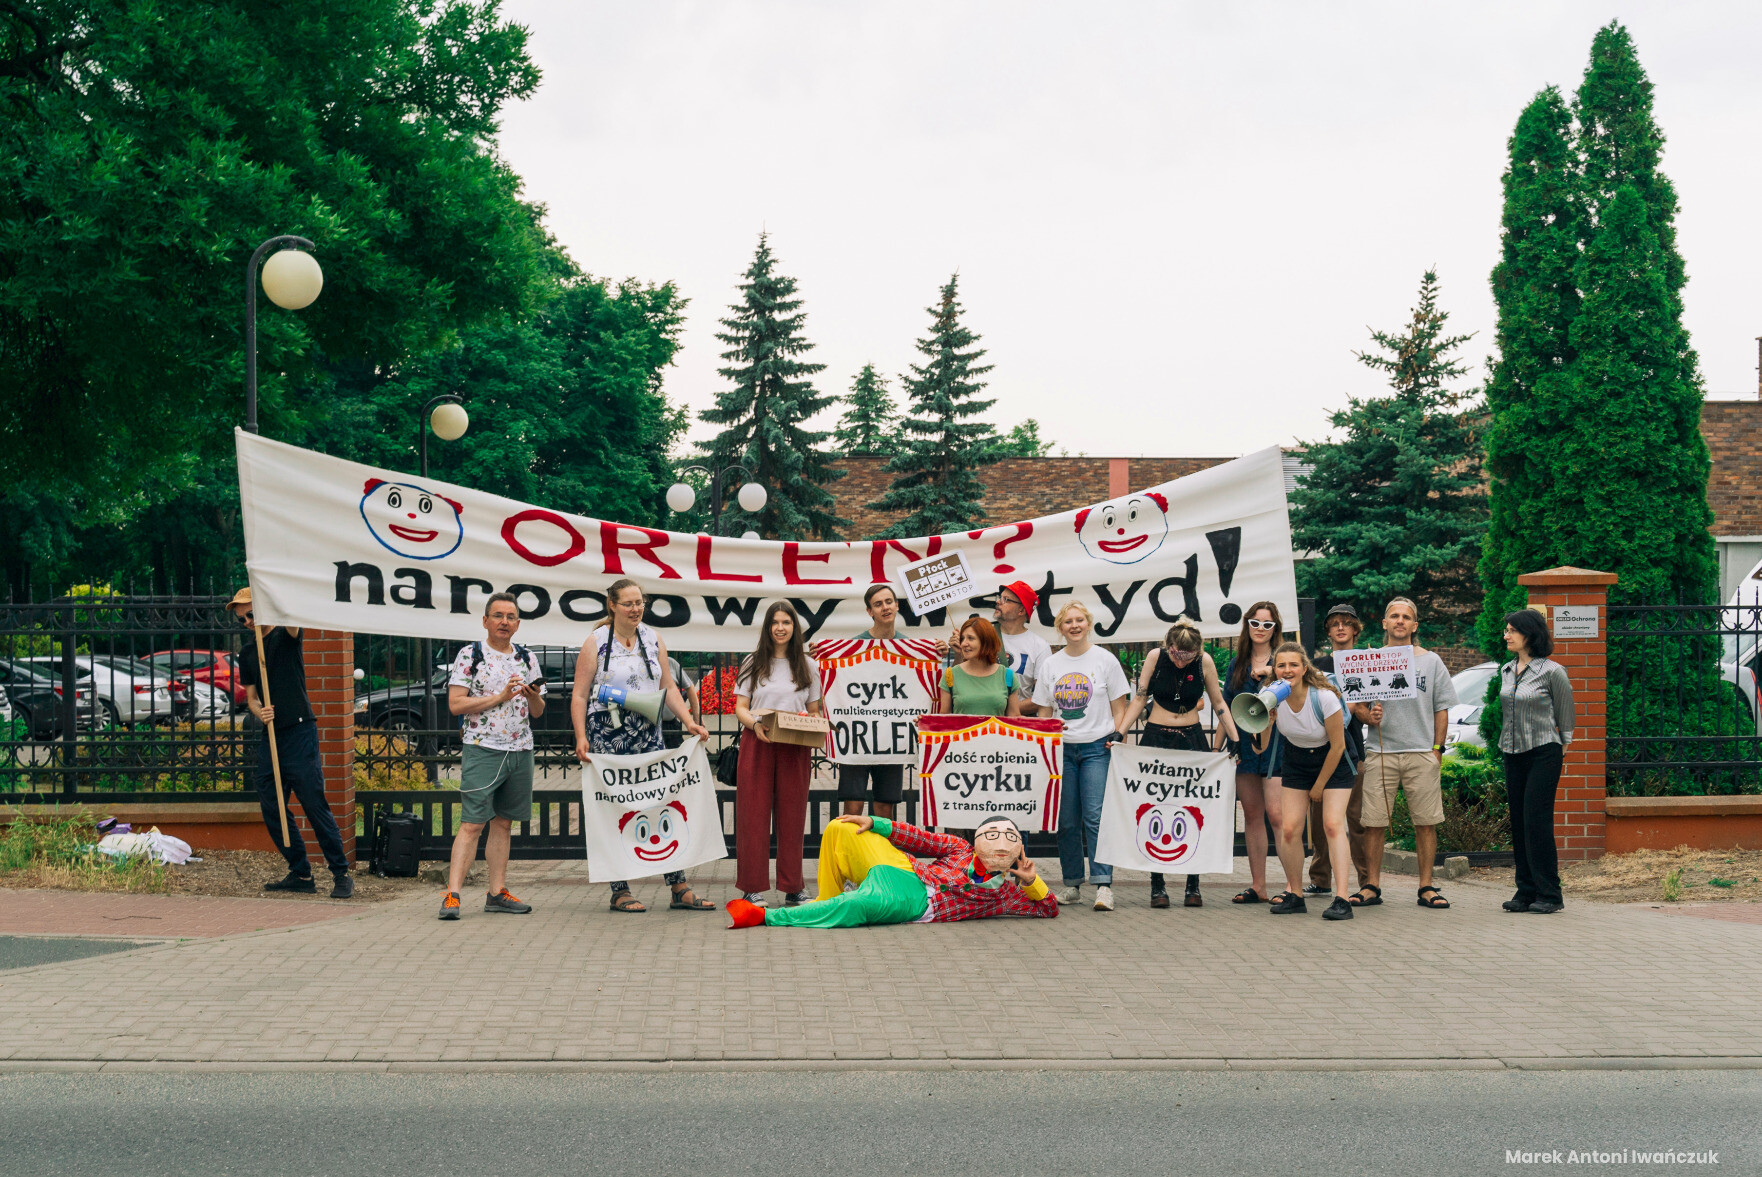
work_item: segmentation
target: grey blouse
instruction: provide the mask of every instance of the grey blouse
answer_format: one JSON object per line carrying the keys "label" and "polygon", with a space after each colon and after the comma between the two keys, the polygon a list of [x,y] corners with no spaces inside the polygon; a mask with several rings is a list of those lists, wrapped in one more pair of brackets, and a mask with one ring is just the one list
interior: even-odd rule
{"label": "grey blouse", "polygon": [[1519,674],[1515,658],[1500,667],[1503,724],[1499,740],[1500,751],[1507,753],[1522,753],[1550,743],[1569,746],[1572,741],[1575,718],[1573,691],[1565,669],[1547,658],[1534,658]]}

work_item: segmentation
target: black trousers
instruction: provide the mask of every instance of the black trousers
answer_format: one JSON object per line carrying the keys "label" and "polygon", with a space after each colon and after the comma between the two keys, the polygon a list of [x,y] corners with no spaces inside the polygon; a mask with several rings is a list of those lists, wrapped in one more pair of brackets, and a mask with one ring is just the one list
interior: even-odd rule
{"label": "black trousers", "polygon": [[[340,876],[349,870],[340,832],[325,795],[316,723],[310,719],[276,732],[284,792],[289,802],[297,801],[303,811],[332,873]],[[267,730],[260,748],[255,774],[255,783],[265,824],[293,874],[309,877],[312,869],[303,840],[289,817],[289,844],[282,843],[280,811],[276,795]]]}
{"label": "black trousers", "polygon": [[[1202,752],[1210,750],[1206,733],[1201,723],[1184,726],[1176,726],[1146,723],[1140,743],[1143,747],[1170,749],[1181,749]],[[1162,873],[1153,872],[1149,877],[1152,895],[1166,893],[1165,879]],[[1188,889],[1197,889],[1199,875],[1190,873],[1187,877]]]}
{"label": "black trousers", "polygon": [[1562,767],[1563,747],[1558,743],[1548,743],[1522,753],[1503,754],[1516,876],[1516,896],[1520,900],[1563,902],[1554,832],[1555,800]]}

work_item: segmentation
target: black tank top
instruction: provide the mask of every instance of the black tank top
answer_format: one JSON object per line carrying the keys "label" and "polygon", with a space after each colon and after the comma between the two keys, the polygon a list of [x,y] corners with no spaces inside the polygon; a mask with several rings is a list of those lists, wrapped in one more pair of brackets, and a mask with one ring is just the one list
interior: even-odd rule
{"label": "black tank top", "polygon": [[1201,662],[1198,656],[1186,667],[1177,667],[1164,648],[1158,652],[1159,656],[1149,684],[1149,693],[1156,704],[1168,712],[1178,715],[1193,711],[1198,705],[1205,691],[1205,681]]}

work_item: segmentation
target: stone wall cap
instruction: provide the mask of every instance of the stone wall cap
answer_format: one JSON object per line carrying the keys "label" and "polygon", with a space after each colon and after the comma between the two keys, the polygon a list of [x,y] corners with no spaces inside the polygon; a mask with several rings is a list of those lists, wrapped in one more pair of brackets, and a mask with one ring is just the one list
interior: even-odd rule
{"label": "stone wall cap", "polygon": [[1518,577],[1518,584],[1525,586],[1560,587],[1578,585],[1612,585],[1618,582],[1618,574],[1570,566],[1562,566],[1537,572],[1522,574]]}
{"label": "stone wall cap", "polygon": [[1762,815],[1762,795],[1610,797],[1606,799],[1606,815],[1614,817],[1645,818],[1668,816],[1696,816],[1700,817]]}

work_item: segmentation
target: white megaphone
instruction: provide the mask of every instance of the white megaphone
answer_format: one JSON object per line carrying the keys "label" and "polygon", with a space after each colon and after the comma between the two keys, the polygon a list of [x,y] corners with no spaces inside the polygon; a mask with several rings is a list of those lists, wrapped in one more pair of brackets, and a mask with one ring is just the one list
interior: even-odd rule
{"label": "white megaphone", "polygon": [[1277,680],[1268,687],[1254,694],[1241,693],[1231,703],[1231,712],[1239,728],[1252,734],[1258,734],[1266,729],[1273,721],[1273,711],[1288,698],[1291,692],[1291,684],[1284,680]]}
{"label": "white megaphone", "polygon": [[596,700],[606,705],[611,717],[611,723],[614,728],[621,727],[624,721],[623,710],[627,709],[635,712],[658,726],[660,713],[665,702],[665,693],[656,691],[642,692],[633,692],[608,684],[601,684],[597,689]]}

